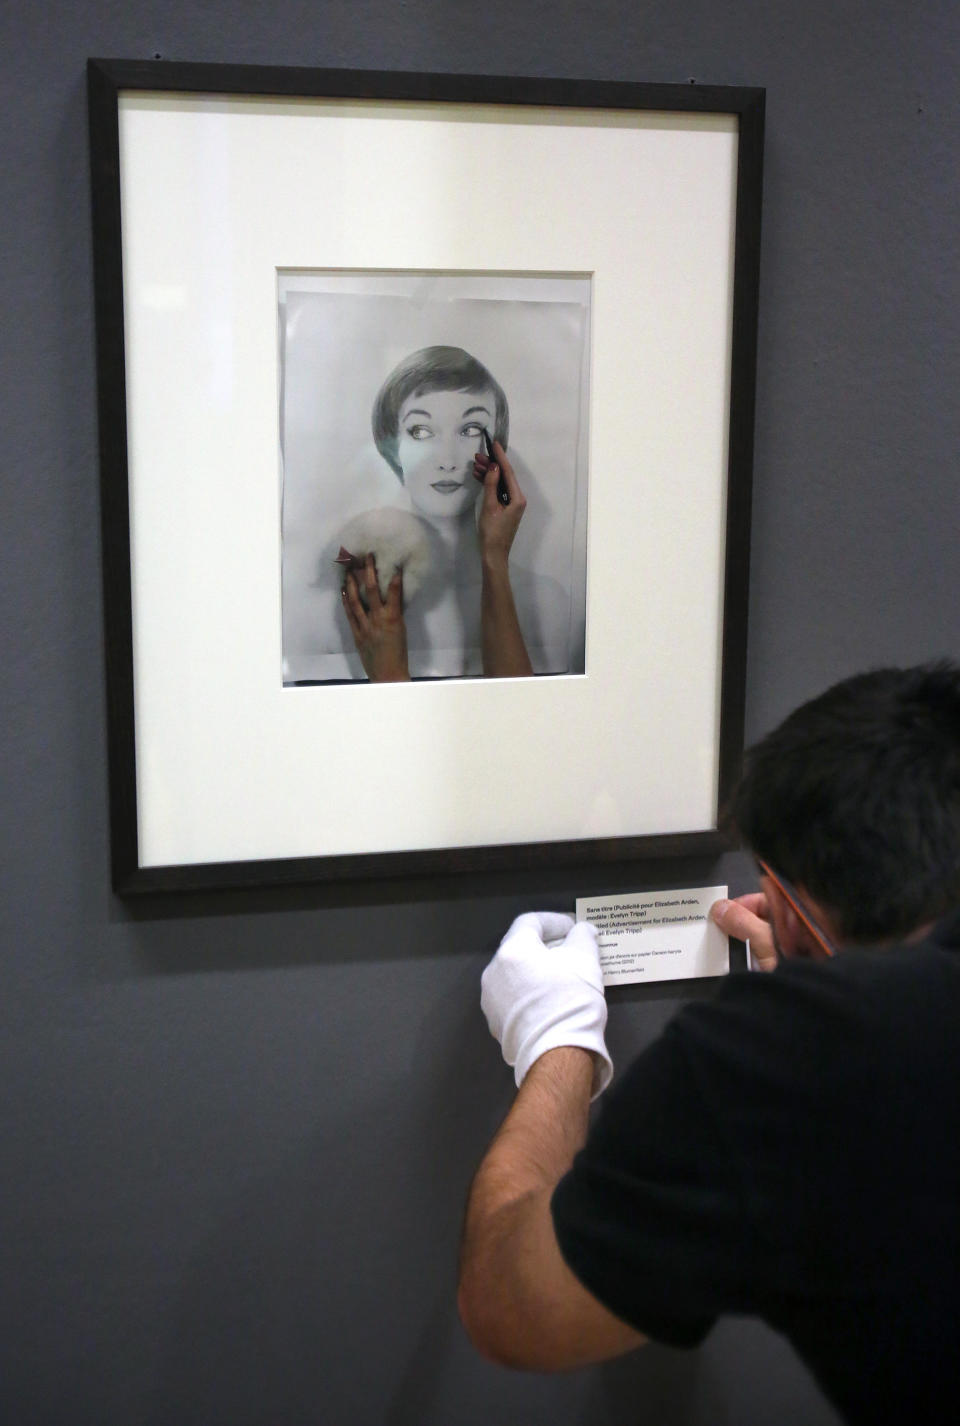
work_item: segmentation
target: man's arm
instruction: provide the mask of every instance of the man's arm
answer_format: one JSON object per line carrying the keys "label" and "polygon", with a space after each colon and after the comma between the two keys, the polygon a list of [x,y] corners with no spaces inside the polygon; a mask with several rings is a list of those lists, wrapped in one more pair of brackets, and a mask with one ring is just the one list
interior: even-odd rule
{"label": "man's arm", "polygon": [[592,1053],[576,1046],[548,1050],[527,1072],[513,1107],[478,1169],[468,1200],[461,1261],[458,1303],[462,1320],[475,1346],[488,1358],[510,1366],[541,1370],[557,1370],[585,1365],[622,1354],[643,1344],[646,1339],[603,1306],[580,1282],[564,1262],[555,1237],[550,1207],[553,1190],[585,1140],[594,1066]]}

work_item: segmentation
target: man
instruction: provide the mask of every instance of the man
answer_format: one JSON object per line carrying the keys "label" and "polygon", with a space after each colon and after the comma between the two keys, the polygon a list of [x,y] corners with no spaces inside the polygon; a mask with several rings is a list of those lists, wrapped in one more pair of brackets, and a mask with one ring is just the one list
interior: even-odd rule
{"label": "man", "polygon": [[548,912],[518,918],[484,975],[482,1005],[521,1091],[476,1175],[467,1207],[459,1298],[461,1316],[480,1351],[500,1362],[547,1371],[592,1363],[636,1348],[649,1338],[679,1346],[695,1346],[722,1313],[758,1315],[787,1337],[849,1421],[950,1422],[960,1414],[960,781],[960,668],[941,663],[911,670],[883,670],[847,680],[799,709],[750,753],[732,812],[741,834],[761,863],[760,893],[712,908],[722,929],[751,939],[755,956],[772,974],[730,976],[712,1001],[687,1005],[609,1092],[588,1135],[588,1105],[613,1074],[604,1039],[606,1009],[593,928]]}

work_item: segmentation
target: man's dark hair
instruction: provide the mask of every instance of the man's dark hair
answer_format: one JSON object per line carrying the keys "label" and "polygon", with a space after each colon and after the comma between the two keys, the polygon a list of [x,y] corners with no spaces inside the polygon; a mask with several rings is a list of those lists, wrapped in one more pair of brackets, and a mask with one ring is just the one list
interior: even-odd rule
{"label": "man's dark hair", "polygon": [[902,937],[960,904],[960,665],[940,662],[907,669],[880,669],[845,680],[799,708],[746,754],[744,775],[733,799],[732,816],[746,844],[775,870],[803,888],[833,913],[841,939],[866,943]]}

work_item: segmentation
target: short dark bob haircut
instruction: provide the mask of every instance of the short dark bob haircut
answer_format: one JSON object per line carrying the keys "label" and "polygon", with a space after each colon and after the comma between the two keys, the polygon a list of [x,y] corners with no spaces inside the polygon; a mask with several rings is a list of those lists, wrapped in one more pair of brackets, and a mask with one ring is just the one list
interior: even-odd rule
{"label": "short dark bob haircut", "polygon": [[387,377],[374,402],[372,412],[372,430],[377,449],[402,481],[404,474],[397,458],[399,437],[399,413],[409,397],[432,391],[455,391],[476,392],[492,390],[495,400],[494,430],[490,433],[506,450],[509,432],[509,408],[504,392],[484,365],[464,350],[457,347],[437,345],[418,350],[404,358]]}
{"label": "short dark bob haircut", "polygon": [[744,775],[731,803],[734,822],[751,850],[833,912],[841,939],[864,945],[901,938],[960,904],[960,665],[944,661],[903,669],[882,669],[848,678],[799,708],[747,753]]}

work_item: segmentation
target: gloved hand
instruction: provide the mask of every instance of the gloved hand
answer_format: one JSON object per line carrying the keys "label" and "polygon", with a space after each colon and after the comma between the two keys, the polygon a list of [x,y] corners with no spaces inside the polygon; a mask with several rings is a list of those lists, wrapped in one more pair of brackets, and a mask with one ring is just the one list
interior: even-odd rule
{"label": "gloved hand", "polygon": [[611,1080],[614,1068],[604,1041],[607,1014],[595,927],[558,912],[524,913],[514,921],[481,979],[481,1006],[492,1035],[500,1042],[505,1061],[514,1068],[518,1088],[534,1061],[549,1050],[563,1046],[579,1046],[594,1053],[593,1099],[598,1096]]}

